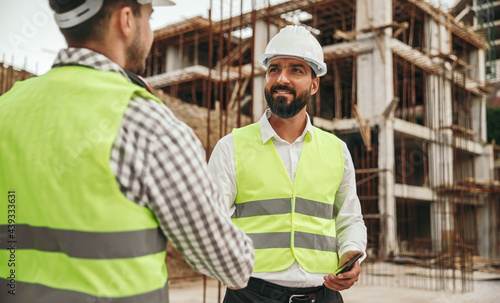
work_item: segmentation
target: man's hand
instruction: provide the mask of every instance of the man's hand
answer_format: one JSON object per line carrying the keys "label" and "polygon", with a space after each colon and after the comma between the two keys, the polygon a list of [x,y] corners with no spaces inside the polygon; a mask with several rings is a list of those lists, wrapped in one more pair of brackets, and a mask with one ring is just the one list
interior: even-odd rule
{"label": "man's hand", "polygon": [[[324,281],[325,279],[324,285],[329,288],[333,290],[339,291],[349,289],[354,283],[358,281],[360,272],[361,272],[361,268],[359,264],[359,260],[354,263],[354,265],[350,271],[336,275],[335,274],[331,274],[324,276]],[[346,251],[342,256],[339,265],[343,264],[351,259],[355,255],[363,252],[359,251]]]}

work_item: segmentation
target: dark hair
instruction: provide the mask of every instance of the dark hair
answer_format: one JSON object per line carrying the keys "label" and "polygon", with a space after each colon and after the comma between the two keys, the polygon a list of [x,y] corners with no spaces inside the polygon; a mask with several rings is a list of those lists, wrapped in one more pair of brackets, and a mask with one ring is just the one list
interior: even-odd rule
{"label": "dark hair", "polygon": [[[134,15],[136,16],[140,16],[140,9],[141,5],[135,0],[103,0],[103,5],[98,13],[82,23],[73,27],[60,30],[69,44],[74,44],[80,42],[84,42],[95,39],[98,40],[103,37],[107,30],[110,17],[115,10],[120,9],[127,6],[131,8]],[[85,2],[85,0],[49,0],[50,7],[57,13],[62,13],[67,12],[79,6]]]}
{"label": "dark hair", "polygon": [[315,71],[311,68],[311,78],[313,79],[317,77],[317,75]]}

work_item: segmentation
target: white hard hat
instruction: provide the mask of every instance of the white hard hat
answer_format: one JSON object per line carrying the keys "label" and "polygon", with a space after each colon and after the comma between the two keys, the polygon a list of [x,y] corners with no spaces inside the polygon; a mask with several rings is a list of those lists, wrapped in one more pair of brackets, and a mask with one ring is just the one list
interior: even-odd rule
{"label": "white hard hat", "polygon": [[327,67],[324,61],[324,57],[322,48],[320,44],[317,40],[305,27],[293,25],[289,25],[279,31],[280,32],[269,41],[264,54],[260,56],[259,64],[264,68],[267,69],[269,63],[272,59],[280,57],[291,57],[300,59],[306,61],[318,77],[325,75],[327,71]]}
{"label": "white hard hat", "polygon": [[[54,14],[55,20],[60,29],[70,28],[77,25],[82,23],[97,14],[101,8],[104,0],[85,0],[81,5],[67,12]],[[152,3],[154,7],[155,6],[166,6],[175,5],[175,3],[169,0],[136,0],[140,5]]]}

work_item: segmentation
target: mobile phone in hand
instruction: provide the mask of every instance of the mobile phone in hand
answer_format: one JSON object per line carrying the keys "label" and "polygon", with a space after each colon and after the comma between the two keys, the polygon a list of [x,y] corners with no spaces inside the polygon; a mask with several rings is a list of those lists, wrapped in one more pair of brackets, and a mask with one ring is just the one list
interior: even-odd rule
{"label": "mobile phone in hand", "polygon": [[338,274],[346,272],[352,269],[353,266],[356,261],[363,256],[363,253],[359,253],[357,254],[347,262],[343,264],[336,270],[335,274]]}

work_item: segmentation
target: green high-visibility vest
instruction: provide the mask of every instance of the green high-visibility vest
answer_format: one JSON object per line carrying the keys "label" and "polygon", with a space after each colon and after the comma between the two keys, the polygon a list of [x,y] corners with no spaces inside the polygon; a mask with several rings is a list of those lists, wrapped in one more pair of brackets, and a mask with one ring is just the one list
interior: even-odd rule
{"label": "green high-visibility vest", "polygon": [[[122,194],[110,166],[110,154],[125,111],[132,97],[139,96],[160,101],[144,89],[127,81],[124,77],[114,72],[105,72],[78,66],[66,66],[52,69],[45,75],[18,83],[0,99],[0,210],[0,230],[12,242],[0,246],[0,302],[121,302],[166,302],[167,270],[165,264],[166,240],[152,211],[129,200]],[[8,290],[15,290],[15,295],[9,294]],[[14,281],[13,286],[4,286]]]}
{"label": "green high-visibility vest", "polygon": [[235,201],[236,210],[232,218],[233,222],[253,240],[255,251],[255,265],[254,272],[272,272],[284,270],[296,261],[307,271],[313,273],[333,273],[337,268],[338,260],[335,218],[340,206],[335,201],[335,195],[343,175],[344,160],[340,139],[313,126],[313,135],[306,134],[293,185],[271,139],[263,145],[259,122],[245,127],[233,130],[237,194]]}

